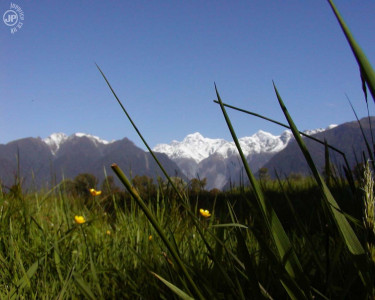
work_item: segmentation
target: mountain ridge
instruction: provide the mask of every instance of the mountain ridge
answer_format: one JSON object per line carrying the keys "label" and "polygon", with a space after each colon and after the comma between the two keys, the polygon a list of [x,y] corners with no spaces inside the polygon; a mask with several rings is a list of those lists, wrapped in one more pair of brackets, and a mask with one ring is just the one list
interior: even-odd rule
{"label": "mountain ridge", "polygon": [[[46,138],[24,138],[4,144],[0,144],[0,173],[1,179],[7,175],[9,184],[9,174],[16,174],[17,167],[15,158],[18,150],[21,156],[20,161],[24,173],[42,180],[47,180],[52,172],[70,177],[83,172],[92,173],[100,178],[103,178],[103,167],[109,168],[111,163],[116,162],[128,171],[136,171],[128,175],[146,175],[155,178],[160,175],[160,171],[149,153],[136,146],[133,142],[126,138],[119,140],[107,141],[91,134],[75,133],[69,136],[61,132],[52,134]],[[169,175],[183,176],[186,181],[198,177],[207,179],[206,189],[218,188],[222,189],[232,182],[237,183],[243,172],[243,166],[234,143],[219,138],[215,139],[204,137],[199,131],[186,136],[182,141],[173,140],[170,144],[158,144],[152,149],[161,161],[167,165]],[[286,130],[279,135],[274,135],[263,130],[259,130],[251,136],[243,137],[239,139],[242,148],[251,169],[255,174],[262,167],[272,170],[278,170],[287,176],[291,172],[308,174],[306,167],[302,167],[303,161],[298,152],[293,135],[290,130]],[[348,145],[362,147],[361,140],[361,135],[357,121],[353,121],[337,125],[331,125],[325,128],[303,131],[320,139],[329,138],[328,142],[340,149]],[[308,145],[314,153],[317,160],[317,164],[321,169],[322,161],[322,147],[311,143],[306,139]],[[354,159],[350,154],[350,163],[352,168]],[[364,118],[360,122],[364,124],[369,120]],[[375,122],[375,117],[371,117],[371,122]],[[336,159],[333,153],[332,158]]]}
{"label": "mountain ridge", "polygon": [[[207,179],[207,189],[217,188],[221,189],[237,177],[242,168],[242,163],[239,158],[238,150],[234,142],[227,141],[223,139],[212,139],[204,137],[198,132],[186,136],[181,142],[174,140],[169,144],[159,144],[154,147],[153,151],[164,153],[178,165],[184,175],[189,178],[199,177]],[[273,156],[286,148],[290,141],[294,139],[292,132],[290,130],[286,130],[279,135],[275,135],[259,129],[256,133],[250,136],[239,138],[240,145],[244,154],[252,168],[255,172],[270,160]],[[320,128],[313,130],[304,131],[309,134],[316,134],[336,127],[338,125],[330,125],[324,129]]]}
{"label": "mountain ridge", "polygon": [[[157,144],[153,149],[153,151],[167,154],[171,159],[184,158],[193,159],[198,163],[207,158],[215,153],[222,155],[225,159],[237,152],[237,149],[233,141],[228,141],[219,138],[215,139],[204,137],[198,132],[188,134],[181,142],[174,140],[168,144]],[[279,135],[274,135],[268,132],[259,129],[256,133],[250,136],[239,138],[240,145],[246,156],[256,153],[265,152],[278,152],[285,148],[285,147],[293,136],[291,130],[286,130]],[[326,129],[321,128],[313,130],[306,130],[305,134],[315,134],[335,127],[338,125],[329,125]]]}
{"label": "mountain ridge", "polygon": [[[165,178],[149,152],[144,151],[127,138],[111,142],[99,139],[94,136],[80,133],[69,136],[60,133],[45,139],[29,137],[13,141],[6,144],[0,144],[0,178],[3,185],[9,187],[13,185],[18,174],[23,179],[23,187],[42,187],[54,185],[63,179],[72,178],[82,173],[91,173],[100,181],[104,180],[105,176],[104,168],[111,175],[110,167],[112,163],[117,163],[128,177],[132,178],[137,175],[145,175],[156,180],[159,176]],[[178,166],[163,153],[155,153],[169,174],[177,174],[185,179]],[[115,178],[118,184],[120,182]]]}

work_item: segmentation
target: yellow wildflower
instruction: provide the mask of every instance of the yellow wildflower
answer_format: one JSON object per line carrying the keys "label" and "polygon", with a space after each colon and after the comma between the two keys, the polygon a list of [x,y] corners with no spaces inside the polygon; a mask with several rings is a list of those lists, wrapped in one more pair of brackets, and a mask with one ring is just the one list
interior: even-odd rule
{"label": "yellow wildflower", "polygon": [[77,224],[82,224],[86,222],[85,218],[82,216],[75,216],[74,219]]}
{"label": "yellow wildflower", "polygon": [[148,238],[150,242],[152,239],[152,235],[148,235],[150,236]]}
{"label": "yellow wildflower", "polygon": [[101,191],[96,191],[95,189],[91,188],[90,191],[91,195],[94,196],[98,196],[103,192]]}
{"label": "yellow wildflower", "polygon": [[109,230],[107,230],[106,233],[107,235],[111,235],[111,231]]}
{"label": "yellow wildflower", "polygon": [[200,210],[200,214],[204,217],[207,218],[211,216],[211,213],[207,210],[205,210],[201,208]]}

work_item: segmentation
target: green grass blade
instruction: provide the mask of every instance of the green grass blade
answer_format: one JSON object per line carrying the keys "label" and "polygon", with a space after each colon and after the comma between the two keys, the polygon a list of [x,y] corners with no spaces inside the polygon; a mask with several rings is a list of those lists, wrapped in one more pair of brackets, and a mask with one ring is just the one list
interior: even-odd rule
{"label": "green grass blade", "polygon": [[354,38],[339,12],[334,4],[332,0],[328,0],[329,3],[335,15],[338,22],[339,22],[340,26],[343,31],[348,42],[360,68],[361,76],[366,83],[370,91],[375,103],[375,72],[362,49],[357,43]]}
{"label": "green grass blade", "polygon": [[[264,221],[275,246],[276,246],[281,262],[285,259],[286,255],[289,255],[285,263],[285,268],[289,275],[300,283],[301,292],[305,297],[309,294],[307,280],[304,274],[300,263],[295,253],[287,235],[283,227],[272,206],[264,196],[259,184],[249,167],[240,145],[237,137],[230,120],[227,114],[217,89],[216,84],[215,86],[216,94],[222,111],[228,127],[240,155],[244,167],[252,187],[253,187],[253,192],[263,216]],[[289,294],[293,299],[296,296],[287,288]]]}
{"label": "green grass blade", "polygon": [[326,206],[327,206],[330,213],[342,238],[345,242],[347,248],[353,256],[353,260],[360,273],[365,286],[367,289],[371,289],[373,285],[369,276],[365,252],[359,240],[344,214],[337,203],[318,171],[308,150],[295,125],[281,98],[274,83],[274,88],[278,101],[291,128],[294,136],[317,182]]}
{"label": "green grass blade", "polygon": [[53,252],[55,265],[58,275],[59,278],[61,282],[64,282],[64,279],[62,275],[61,268],[61,260],[59,252],[59,250],[56,236],[55,238],[54,248]]}
{"label": "green grass blade", "polygon": [[[213,258],[215,257],[214,252],[207,242],[205,240],[200,223],[196,216],[194,214],[189,208],[189,203],[187,200],[187,198],[182,195],[172,179],[167,173],[147,143],[134,123],[114,91],[106,77],[99,67],[100,66],[96,65],[111,91],[127,117],[147,148],[167,179],[169,183],[177,194],[181,201],[181,203],[186,210],[194,224],[199,234],[202,238],[204,242],[207,249]],[[224,271],[223,275],[226,277]],[[229,280],[231,278],[226,278]]]}
{"label": "green grass blade", "polygon": [[158,165],[161,170],[181,200],[185,200],[184,199],[179,190],[162,165],[159,161],[154,153],[148,144],[135,124],[118,97],[107,79],[105,75],[97,64],[96,65],[97,67],[106,82],[112,93],[121,107],[123,111],[132,125],[133,127],[153,158]]}
{"label": "green grass blade", "polygon": [[305,239],[308,245],[307,249],[311,254],[320,272],[323,273],[325,272],[317,250],[315,245],[314,244],[311,239],[311,236],[306,229],[305,226],[302,221],[298,214],[295,210],[291,200],[287,194],[279,176],[279,175],[276,171],[276,175],[279,186],[282,193],[287,202],[293,217],[293,218],[297,225],[297,230],[301,232],[302,235]]}
{"label": "green grass blade", "polygon": [[[253,298],[257,299],[261,299],[262,298],[262,294],[259,286],[259,282],[255,269],[255,263],[253,258],[250,254],[246,245],[245,238],[246,234],[241,232],[240,230],[236,230],[237,240],[238,244],[237,246],[238,250],[238,254],[240,258],[243,262],[245,267],[246,275],[247,275],[249,284],[251,288],[251,293]],[[245,293],[247,292],[246,290]]]}
{"label": "green grass blade", "polygon": [[200,299],[204,299],[195,283],[191,277],[180,257],[177,249],[173,246],[164,232],[162,228],[153,214],[148,207],[141,198],[136,190],[131,184],[126,176],[119,167],[115,163],[111,167],[121,181],[143,211],[154,228],[163,241],[163,242],[170,252],[177,264],[195,292]]}
{"label": "green grass blade", "polygon": [[83,280],[82,276],[78,273],[74,272],[73,275],[74,281],[79,290],[86,296],[86,298],[94,300],[97,299],[91,290],[88,284]]}
{"label": "green grass blade", "polygon": [[[271,119],[259,114],[246,110],[237,107],[224,103],[223,102],[223,106],[230,108],[234,110],[242,112],[247,114],[252,115],[270,122],[281,126],[285,128],[290,129],[290,125],[289,127],[288,125],[275,120]],[[331,145],[327,144],[327,147],[338,153],[343,157],[346,166],[350,171],[350,167],[346,157],[345,153],[340,150],[337,148]],[[325,146],[325,142],[318,139],[303,132],[299,131],[300,134],[307,138],[319,143]],[[215,103],[219,104],[218,100],[214,100]]]}
{"label": "green grass blade", "polygon": [[247,229],[249,227],[242,224],[234,223],[228,223],[226,224],[220,224],[210,225],[209,227],[213,228],[218,227],[234,227]]}
{"label": "green grass blade", "polygon": [[278,99],[280,105],[287,119],[296,140],[321,190],[323,196],[326,201],[332,215],[333,216],[338,228],[344,239],[350,252],[355,255],[364,255],[364,250],[356,235],[336,202],[324,181],[319,173],[307,148],[299,133],[282,100],[274,83],[274,89]]}
{"label": "green grass blade", "polygon": [[63,281],[63,286],[60,292],[59,293],[58,297],[56,298],[57,300],[64,299],[64,295],[68,289],[70,281],[74,271],[75,267],[76,261],[75,261],[70,270],[64,282]]}
{"label": "green grass blade", "polygon": [[[373,152],[368,141],[361,123],[355,110],[349,98],[347,96],[347,99],[350,105],[358,123],[361,131],[362,136],[364,140],[368,153],[370,159],[372,163],[373,168],[375,168],[375,163],[374,159]],[[369,124],[371,124],[370,118],[369,120]]]}
{"label": "green grass blade", "polygon": [[149,272],[162,282],[169,288],[178,296],[182,299],[188,300],[192,300],[195,298],[193,298],[174,285],[159,275],[153,272]]}
{"label": "green grass blade", "polygon": [[17,282],[16,287],[11,290],[9,294],[10,299],[15,299],[20,295],[17,293],[21,292],[22,289],[29,284],[31,278],[36,272],[39,266],[40,262],[40,260],[37,260],[28,270],[21,279]]}

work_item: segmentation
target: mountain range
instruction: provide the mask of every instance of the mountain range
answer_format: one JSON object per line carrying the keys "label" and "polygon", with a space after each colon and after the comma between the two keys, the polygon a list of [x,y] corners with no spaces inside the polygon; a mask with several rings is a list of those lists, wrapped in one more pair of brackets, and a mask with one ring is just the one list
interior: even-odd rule
{"label": "mountain range", "polygon": [[[17,165],[19,161],[19,172],[23,180],[23,184],[27,187],[32,186],[41,187],[55,182],[59,182],[64,178],[73,178],[81,173],[89,173],[95,175],[101,182],[105,177],[104,167],[109,175],[113,175],[110,167],[112,163],[117,163],[122,169],[127,176],[133,177],[137,175],[145,175],[154,178],[158,176],[164,177],[150,154],[137,147],[133,142],[126,138],[116,141],[109,142],[88,134],[78,133],[68,136],[62,133],[56,133],[45,139],[29,137],[10,142],[4,145],[0,145],[0,178],[4,186],[11,186],[15,181],[15,176],[18,174]],[[163,153],[157,153],[156,155],[168,173],[180,175],[178,166]]]}
{"label": "mountain range", "polygon": [[[237,149],[234,142],[230,142],[223,139],[212,139],[203,137],[200,133],[189,134],[183,141],[173,141],[169,144],[160,144],[154,147],[154,151],[167,154],[180,168],[183,174],[189,178],[198,177],[207,179],[207,189],[217,188],[221,189],[230,182],[234,183],[238,182],[242,168],[242,163],[240,160]],[[239,139],[240,145],[245,156],[253,171],[257,171],[271,159],[276,154],[283,151],[294,137],[290,130],[286,130],[280,135],[276,136],[264,131],[260,130],[250,137],[244,137]],[[305,131],[306,134],[313,135],[336,127],[336,125],[331,125],[325,129],[320,129]]]}
{"label": "mountain range", "polygon": [[[40,187],[54,182],[58,182],[63,178],[73,178],[81,173],[90,173],[96,176],[99,180],[103,180],[105,176],[104,167],[111,176],[110,164],[116,162],[128,176],[145,175],[154,178],[163,175],[149,153],[136,146],[133,142],[126,138],[109,142],[92,135],[82,133],[78,133],[68,136],[62,133],[55,133],[47,138],[25,138],[13,141],[4,145],[0,144],[0,178],[4,186],[11,186],[14,182],[19,162],[19,172],[26,186],[34,185]],[[230,183],[237,184],[243,176],[243,167],[234,143],[221,139],[214,139],[203,137],[199,132],[187,135],[182,141],[173,141],[169,144],[157,144],[153,150],[168,173],[172,176],[180,176],[186,180],[196,177],[207,179],[206,189],[216,188],[221,189],[227,187]],[[239,142],[251,169],[255,173],[262,167],[267,168],[272,178],[275,171],[287,176],[292,173],[309,174],[309,169],[298,147],[290,130],[286,130],[281,134],[276,136],[264,131],[260,130],[251,136],[240,138]],[[313,136],[339,149],[346,154],[351,168],[361,159],[362,152],[366,148],[358,122],[354,121],[338,125],[332,125],[324,129],[305,131],[305,133]],[[316,142],[305,138],[306,143],[318,168],[322,170],[324,163],[324,146]],[[375,117],[371,117],[371,126],[367,117],[361,120],[362,128],[367,137],[371,142],[371,128],[375,128]],[[342,166],[342,157],[335,152],[330,151],[331,160]]]}
{"label": "mountain range", "polygon": [[[312,136],[322,141],[326,140],[328,144],[338,149],[345,154],[349,167],[353,169],[355,165],[363,161],[363,156],[369,157],[363,134],[364,134],[371,148],[374,150],[375,145],[372,132],[375,128],[375,117],[370,117],[370,122],[368,117],[360,120],[362,128],[362,131],[357,121],[349,122],[340,125],[335,128],[316,133]],[[289,174],[293,173],[306,174],[311,174],[304,157],[295,140],[292,140],[283,151],[277,153],[263,166],[269,170],[274,170],[281,174]],[[323,171],[325,163],[325,146],[310,139],[305,139],[305,143],[319,171]],[[330,150],[329,153],[331,162],[336,166],[344,166],[344,157],[337,152]],[[337,170],[342,173],[342,168]]]}

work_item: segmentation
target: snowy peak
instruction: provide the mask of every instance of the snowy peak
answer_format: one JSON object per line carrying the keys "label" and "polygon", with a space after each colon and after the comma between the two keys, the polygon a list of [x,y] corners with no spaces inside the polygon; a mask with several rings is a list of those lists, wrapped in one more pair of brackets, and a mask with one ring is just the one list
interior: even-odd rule
{"label": "snowy peak", "polygon": [[[329,130],[334,128],[338,126],[337,124],[332,124],[324,128],[319,128],[311,130],[305,130],[302,132],[308,135],[312,135]],[[282,139],[288,139],[293,138],[293,134],[292,134],[291,130],[287,130],[283,132],[281,136]]]}
{"label": "snowy peak", "polygon": [[187,135],[183,141],[186,143],[189,142],[201,141],[205,139],[199,132],[197,132]]}
{"label": "snowy peak", "polygon": [[312,135],[328,130],[332,129],[338,126],[339,125],[333,124],[331,126],[330,124],[327,128],[323,129],[325,128],[320,128],[312,130],[307,130],[303,131],[304,133],[308,135]]}
{"label": "snowy peak", "polygon": [[[224,158],[227,158],[233,155],[237,155],[238,151],[234,143],[221,139],[217,139],[205,138],[198,132],[187,135],[181,142],[174,140],[169,144],[159,144],[154,147],[153,151],[164,153],[173,160],[184,158],[193,159],[196,163],[200,163],[203,160],[214,154],[220,155]],[[276,153],[284,149],[293,137],[291,130],[286,130],[280,135],[274,135],[259,129],[258,132],[248,137],[243,137],[239,139],[240,144],[245,156],[262,153]],[[311,135],[331,129],[338,125],[330,125],[325,129],[321,128],[313,130],[308,130],[304,131],[306,134]]]}
{"label": "snowy peak", "polygon": [[[179,142],[174,140],[171,144],[159,144],[154,147],[153,151],[164,153],[172,159],[185,158],[193,159],[198,163],[214,154],[218,154],[226,158],[238,153],[234,142],[229,142],[223,139],[212,139],[203,137],[200,133],[196,132],[185,137],[183,141]],[[254,153],[267,152],[276,152],[282,150],[287,144],[292,136],[290,131],[284,133],[280,136],[275,136],[261,130],[257,132],[257,133],[250,137],[244,137],[239,139],[240,144],[243,151],[246,156]]]}
{"label": "snowy peak", "polygon": [[103,144],[107,144],[111,143],[107,141],[99,138],[99,137],[88,134],[82,133],[76,133],[69,136],[63,133],[53,133],[48,137],[42,140],[50,147],[50,148],[53,155],[55,155],[61,146],[63,144],[67,141],[77,137],[78,138],[86,137],[93,141],[95,145]]}
{"label": "snowy peak", "polygon": [[170,143],[172,144],[159,144],[155,146],[153,150],[156,152],[164,153],[172,159],[183,158],[187,158],[194,159],[198,163],[209,156],[216,152],[218,148],[219,148],[228,142],[222,139],[212,139],[203,137],[200,133],[196,132],[197,133],[190,134],[185,137],[183,141],[180,142],[175,140]]}
{"label": "snowy peak", "polygon": [[60,145],[64,143],[68,138],[68,137],[66,134],[62,133],[53,133],[48,137],[42,140],[50,147],[52,154],[55,154],[58,150],[60,147]]}
{"label": "snowy peak", "polygon": [[[276,136],[264,131],[260,130],[253,135],[249,137],[244,137],[239,139],[240,145],[245,156],[247,156],[258,153],[272,153],[280,151],[285,148],[289,141],[292,136],[292,133],[286,130],[282,135]],[[218,152],[225,158],[238,153],[234,142],[228,142],[225,146],[219,149],[218,148]]]}
{"label": "snowy peak", "polygon": [[107,141],[102,139],[97,136],[92,135],[83,133],[76,133],[72,135],[68,138],[76,137],[80,137],[78,138],[85,137],[86,137],[93,141],[96,144],[100,143],[101,144],[107,144],[111,143]]}

